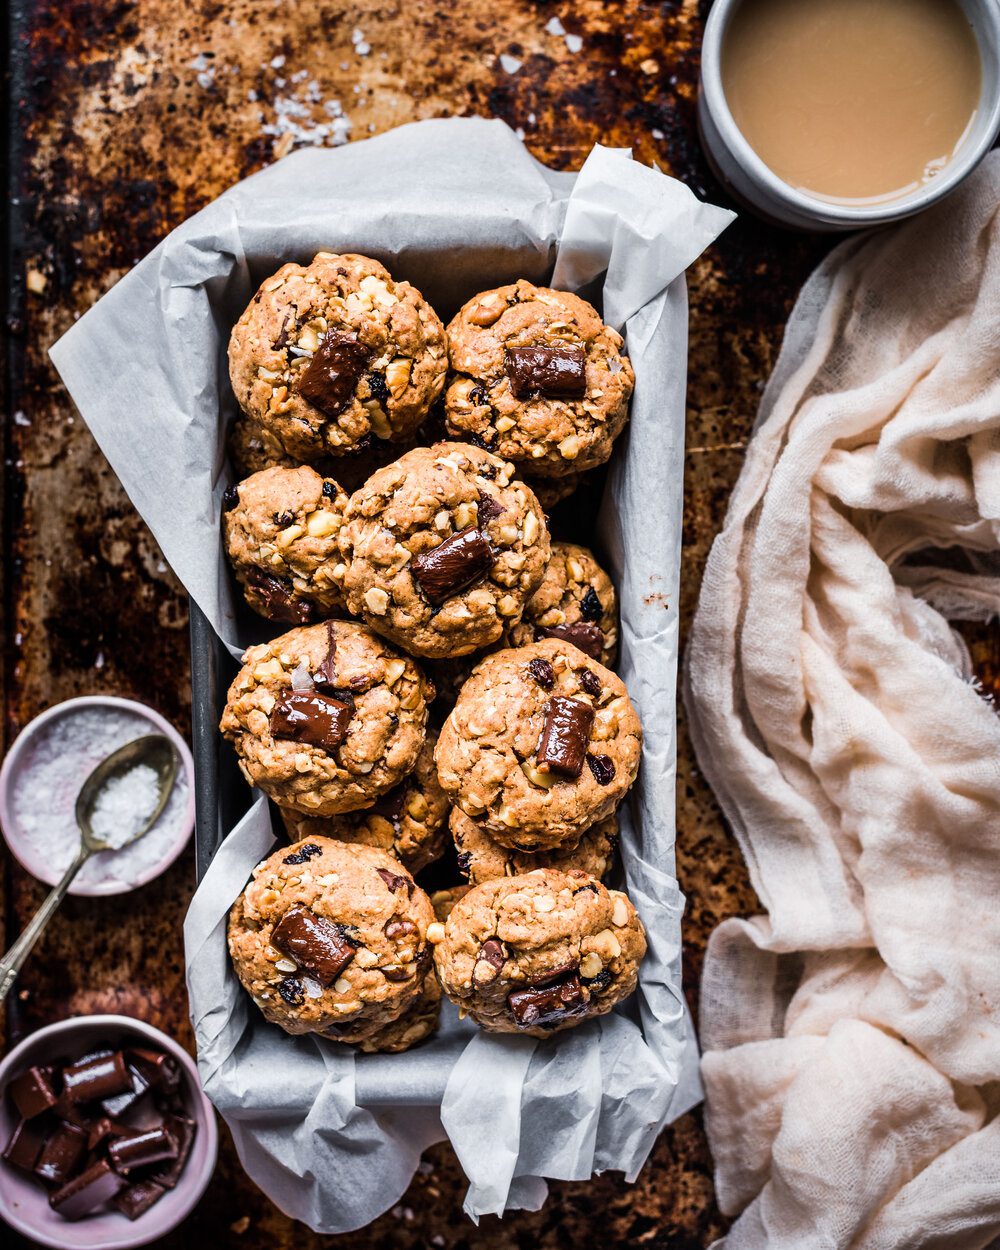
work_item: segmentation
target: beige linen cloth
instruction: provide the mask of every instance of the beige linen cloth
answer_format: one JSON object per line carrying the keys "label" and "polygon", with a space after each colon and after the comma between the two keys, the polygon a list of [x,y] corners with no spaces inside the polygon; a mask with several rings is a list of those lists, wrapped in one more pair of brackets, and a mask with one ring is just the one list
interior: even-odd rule
{"label": "beige linen cloth", "polygon": [[967,650],[946,619],[989,619],[1000,606],[1000,155],[992,156],[957,195],[909,224],[846,241],[812,276],[796,304],[724,527],[711,552],[688,650],[686,693],[698,759],[739,841],[766,915],[723,923],[712,935],[704,972],[701,1019],[708,1129],[722,1210],[738,1218],[723,1243],[728,1250],[861,1248],[868,1250],[983,1247],[1000,1233],[1000,718],[973,681]]}

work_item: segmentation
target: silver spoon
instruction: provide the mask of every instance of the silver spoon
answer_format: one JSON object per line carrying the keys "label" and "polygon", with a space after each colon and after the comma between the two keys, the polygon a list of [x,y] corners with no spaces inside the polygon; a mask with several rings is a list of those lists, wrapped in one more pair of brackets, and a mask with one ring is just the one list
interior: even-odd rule
{"label": "silver spoon", "polygon": [[[47,924],[59,906],[77,873],[92,855],[98,852],[124,849],[146,833],[161,816],[171,793],[177,774],[177,757],[173,745],[164,734],[150,734],[131,741],[104,759],[85,780],[76,801],[75,815],[81,834],[80,850],[60,881],[52,890],[14,944],[0,962],[0,1005],[5,1000],[21,968]],[[121,847],[113,848],[94,833],[90,823],[100,794],[110,781],[130,771],[138,765],[147,765],[156,771],[158,784],[158,800],[147,820]]]}

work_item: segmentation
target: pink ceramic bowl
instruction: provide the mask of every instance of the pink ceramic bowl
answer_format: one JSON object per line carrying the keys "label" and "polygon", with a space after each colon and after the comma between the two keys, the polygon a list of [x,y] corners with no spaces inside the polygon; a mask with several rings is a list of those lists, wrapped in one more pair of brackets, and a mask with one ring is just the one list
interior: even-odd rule
{"label": "pink ceramic bowl", "polygon": [[170,739],[178,755],[178,776],[186,776],[187,792],[185,817],[177,835],[146,869],[127,882],[115,879],[92,881],[78,877],[69,888],[69,894],[79,896],[104,896],[128,892],[145,884],[166,870],[183,850],[193,830],[195,812],[194,771],[190,749],[179,733],[159,713],[139,702],[114,696],[96,695],[70,699],[49,708],[29,722],[16,737],[0,768],[0,826],[10,851],[28,872],[48,885],[56,885],[61,876],[21,831],[14,813],[13,795],[19,775],[27,760],[32,747],[56,719],[85,709],[107,708],[129,713],[144,720],[149,728],[138,729],[138,733],[163,733]]}
{"label": "pink ceramic bowl", "polygon": [[176,1042],[149,1024],[121,1015],[79,1016],[47,1026],[28,1036],[0,1062],[0,1150],[9,1139],[17,1119],[5,1094],[8,1082],[30,1066],[93,1049],[98,1042],[107,1041],[114,1045],[137,1041],[160,1048],[175,1057],[182,1066],[188,1115],[198,1124],[190,1155],[177,1186],[134,1222],[115,1210],[101,1211],[75,1222],[64,1219],[49,1208],[47,1189],[0,1159],[0,1219],[25,1236],[55,1250],[124,1250],[147,1243],[165,1235],[186,1217],[204,1193],[215,1167],[218,1141],[214,1110],[201,1089],[194,1061]]}

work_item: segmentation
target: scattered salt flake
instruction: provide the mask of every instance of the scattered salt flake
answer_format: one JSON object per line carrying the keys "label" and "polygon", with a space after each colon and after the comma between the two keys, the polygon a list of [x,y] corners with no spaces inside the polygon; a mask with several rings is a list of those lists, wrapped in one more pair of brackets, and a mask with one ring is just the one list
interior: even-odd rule
{"label": "scattered salt flake", "polygon": [[257,102],[259,99],[259,95],[256,90],[251,88],[247,93],[247,100],[250,102]]}
{"label": "scattered salt flake", "polygon": [[527,117],[528,124],[534,126],[536,123],[536,115],[534,112],[530,112]]}
{"label": "scattered salt flake", "polygon": [[562,36],[566,34],[565,28],[558,16],[553,16],[546,24],[545,28],[546,32],[554,36]]}
{"label": "scattered salt flake", "polygon": [[200,53],[189,63],[189,67],[197,71],[203,71],[209,68],[210,62],[204,53]]}
{"label": "scattered salt flake", "polygon": [[522,66],[523,62],[519,59],[509,54],[500,54],[499,60],[501,65],[505,72],[512,75],[518,72]]}
{"label": "scattered salt flake", "polygon": [[620,360],[613,359],[608,361],[608,371],[613,374],[616,374],[622,371],[623,366]]}
{"label": "scattered salt flake", "polygon": [[17,426],[31,426],[31,421],[22,409],[14,412],[14,421]]}
{"label": "scattered salt flake", "polygon": [[360,56],[367,56],[371,51],[370,45],[365,39],[363,31],[359,28],[355,28],[352,32],[351,40],[356,54]]}
{"label": "scattered salt flake", "polygon": [[275,55],[270,62],[270,67],[277,70],[284,66],[286,62],[286,57],[283,55]]}
{"label": "scattered salt flake", "polygon": [[569,52],[575,54],[581,52],[583,45],[583,41],[582,37],[576,34],[567,34],[565,37],[565,43]]}
{"label": "scattered salt flake", "polygon": [[651,132],[652,138],[657,141],[661,141],[665,138],[665,134],[662,130],[658,128],[654,128]]}
{"label": "scattered salt flake", "polygon": [[301,661],[291,673],[291,681],[292,689],[297,692],[301,692],[313,689],[314,685],[313,679],[307,667]]}
{"label": "scattered salt flake", "polygon": [[523,142],[526,136],[526,133],[523,127],[517,127],[514,132],[516,137]]}
{"label": "scattered salt flake", "polygon": [[215,67],[211,67],[207,70],[197,74],[197,83],[204,89],[208,89],[213,85],[215,76]]}

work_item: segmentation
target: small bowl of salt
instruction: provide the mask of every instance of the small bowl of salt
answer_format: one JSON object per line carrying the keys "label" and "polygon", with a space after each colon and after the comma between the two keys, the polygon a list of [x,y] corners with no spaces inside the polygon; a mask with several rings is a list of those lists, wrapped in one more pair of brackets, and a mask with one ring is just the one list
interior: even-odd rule
{"label": "small bowl of salt", "polygon": [[177,777],[162,814],[146,834],[125,846],[156,808],[159,797],[159,779],[153,767],[140,763],[103,786],[91,816],[93,832],[115,849],[94,854],[79,871],[68,893],[83,896],[113,895],[130,891],[152,880],[170,866],[189,840],[194,824],[193,762],[187,743],[161,715],[138,702],[110,696],[87,696],[60,703],[35,718],[19,733],[0,768],[0,822],[9,850],[29,873],[51,886],[58,882],[80,849],[80,832],[74,812],[81,785],[100,762],[126,743],[151,733],[164,733],[174,746],[179,762]]}

